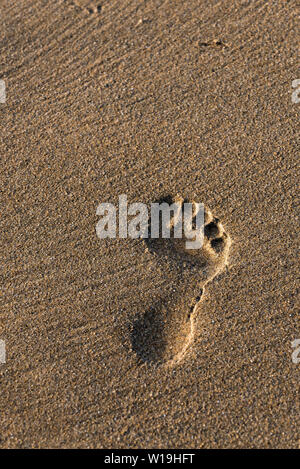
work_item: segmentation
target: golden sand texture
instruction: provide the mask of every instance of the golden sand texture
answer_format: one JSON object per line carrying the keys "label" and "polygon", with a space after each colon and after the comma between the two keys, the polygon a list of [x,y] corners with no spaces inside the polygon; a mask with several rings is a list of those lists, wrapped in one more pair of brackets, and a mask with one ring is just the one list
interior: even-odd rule
{"label": "golden sand texture", "polygon": [[[297,217],[299,205],[297,193],[299,149],[299,104],[292,102],[292,81],[299,78],[299,11],[296,1],[192,0],[104,0],[97,2],[64,0],[0,0],[1,79],[6,82],[6,104],[0,104],[1,198],[1,265],[0,339],[6,343],[6,363],[0,364],[0,445],[4,448],[276,448],[297,448],[299,444],[299,366],[292,361],[291,342],[300,336],[298,301]],[[130,202],[150,203],[162,197],[177,194],[205,205],[217,217],[231,241],[227,265],[207,284],[192,314],[192,341],[188,328],[172,352],[160,355],[165,360],[146,360],[142,337],[148,337],[147,311],[167,312],[167,338],[180,335],[183,325],[177,314],[194,305],[200,271],[165,268],[161,256],[151,252],[141,239],[98,239],[95,230],[99,202],[117,203],[119,194],[126,194]],[[167,367],[179,351],[183,355]]]}

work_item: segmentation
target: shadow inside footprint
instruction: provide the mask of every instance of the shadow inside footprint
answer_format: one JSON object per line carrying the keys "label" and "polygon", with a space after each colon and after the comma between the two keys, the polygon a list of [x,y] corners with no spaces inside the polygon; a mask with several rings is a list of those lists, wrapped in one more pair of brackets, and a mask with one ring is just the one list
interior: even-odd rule
{"label": "shadow inside footprint", "polygon": [[[158,218],[159,232],[157,238],[152,237],[151,227],[152,223],[151,216],[149,222],[147,230],[147,236],[144,241],[150,252],[157,255],[163,259],[167,257],[170,261],[175,263],[179,266],[186,262],[191,268],[196,264],[203,267],[207,262],[206,257],[202,255],[203,253],[198,251],[196,256],[194,255],[194,251],[185,249],[186,238],[184,240],[184,236],[180,239],[174,239],[174,226],[172,223],[174,220],[176,210],[175,207],[175,202],[181,208],[184,217],[185,213],[184,204],[188,204],[191,205],[188,200],[183,198],[176,200],[170,194],[159,199],[154,202],[161,207],[165,204],[170,207],[169,218],[164,219],[162,213],[159,211]],[[162,234],[162,229],[166,222],[170,223],[169,232],[170,236],[165,238]],[[195,215],[191,220],[193,229],[195,229]]]}
{"label": "shadow inside footprint", "polygon": [[158,302],[146,311],[142,318],[137,319],[133,324],[131,335],[131,342],[132,348],[142,362],[159,364],[171,360],[182,349],[191,330],[191,316],[197,303],[201,300],[203,289],[199,289],[195,297],[193,302],[186,304],[185,298],[181,295],[175,299],[173,296]]}
{"label": "shadow inside footprint", "polygon": [[164,354],[164,350],[166,346],[166,341],[164,335],[164,321],[160,314],[156,314],[159,309],[159,303],[149,309],[142,318],[139,319],[134,322],[131,334],[131,343],[133,349],[141,361],[149,363],[158,362],[162,360]]}

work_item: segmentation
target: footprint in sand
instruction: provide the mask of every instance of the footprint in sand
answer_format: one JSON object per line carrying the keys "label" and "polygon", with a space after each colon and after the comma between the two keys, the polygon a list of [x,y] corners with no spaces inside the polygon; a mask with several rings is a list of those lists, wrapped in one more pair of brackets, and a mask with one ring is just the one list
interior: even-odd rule
{"label": "footprint in sand", "polygon": [[[157,300],[145,313],[142,318],[137,320],[133,325],[131,336],[132,348],[143,362],[148,362],[174,364],[182,359],[189,346],[193,342],[195,317],[199,311],[199,305],[206,284],[222,271],[227,264],[231,240],[229,236],[225,231],[220,221],[211,213],[209,209],[205,208],[204,217],[205,222],[204,229],[204,241],[202,247],[196,250],[186,249],[186,238],[178,239],[171,238],[145,239],[144,241],[148,250],[156,259],[157,267],[163,269],[164,275],[167,280],[166,292],[162,298]],[[184,210],[183,203],[189,202],[179,198],[172,200],[168,197],[165,201],[169,203],[177,202]],[[171,218],[170,226],[175,225]],[[195,204],[193,204],[195,217]]]}

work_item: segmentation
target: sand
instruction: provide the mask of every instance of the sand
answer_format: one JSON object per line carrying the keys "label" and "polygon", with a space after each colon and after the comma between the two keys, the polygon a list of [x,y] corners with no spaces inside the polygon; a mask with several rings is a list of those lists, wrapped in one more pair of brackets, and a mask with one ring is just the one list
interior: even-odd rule
{"label": "sand", "polygon": [[[98,2],[64,0],[1,0],[0,26],[1,56],[0,78],[6,83],[6,104],[0,104],[1,126],[1,286],[0,337],[6,344],[6,363],[0,364],[1,448],[299,448],[299,364],[293,363],[291,342],[300,337],[298,300],[297,217],[298,211],[299,103],[292,102],[292,81],[299,78],[299,9],[296,1],[103,0]],[[171,354],[146,357],[142,330],[149,341],[145,318],[153,325],[150,312],[171,311],[174,319],[168,323],[168,337],[174,337],[184,321],[176,319],[186,306],[192,307],[201,269],[164,268],[171,262],[168,250],[153,255],[141,239],[99,239],[96,235],[97,207],[100,202],[117,203],[120,194],[126,194],[129,202],[150,203],[167,196],[179,195],[206,205],[232,241],[227,260],[205,286],[200,302],[191,316],[192,340],[188,328]],[[184,350],[179,360],[171,360]]]}

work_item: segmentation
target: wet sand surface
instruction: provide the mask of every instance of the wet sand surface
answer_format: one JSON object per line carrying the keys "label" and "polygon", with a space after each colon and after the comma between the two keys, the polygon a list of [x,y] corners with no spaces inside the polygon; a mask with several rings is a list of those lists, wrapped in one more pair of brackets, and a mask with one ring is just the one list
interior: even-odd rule
{"label": "wet sand surface", "polygon": [[[293,363],[291,341],[300,338],[297,241],[299,199],[297,195],[299,148],[299,103],[292,103],[292,81],[299,78],[299,9],[296,1],[105,0],[97,2],[82,1],[0,0],[0,33],[1,55],[0,78],[6,82],[6,104],[0,104],[1,198],[1,282],[0,337],[6,344],[6,363],[0,364],[1,448],[51,448],[299,448],[299,364]],[[181,359],[172,365],[145,358],[142,341],[136,339],[133,332],[144,333],[151,306],[157,312],[174,293],[173,318],[192,300],[199,281],[195,270],[174,273],[138,239],[99,239],[96,235],[97,207],[100,202],[118,203],[119,194],[126,194],[129,202],[151,203],[162,197],[179,195],[205,204],[221,222],[231,241],[228,263],[206,286],[193,320],[193,339]],[[180,326],[176,320],[169,327],[171,336]]]}

